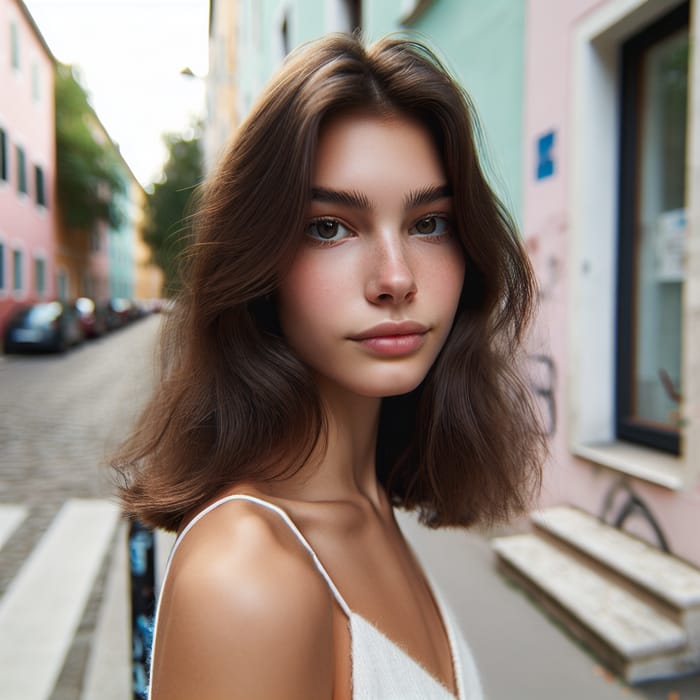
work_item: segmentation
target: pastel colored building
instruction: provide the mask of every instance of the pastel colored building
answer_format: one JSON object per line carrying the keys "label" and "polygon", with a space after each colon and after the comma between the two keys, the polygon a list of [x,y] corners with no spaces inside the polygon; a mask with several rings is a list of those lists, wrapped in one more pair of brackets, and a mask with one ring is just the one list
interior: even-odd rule
{"label": "pastel colored building", "polygon": [[544,359],[541,386],[544,411],[551,411],[552,455],[545,474],[542,504],[571,503],[599,516],[606,510],[630,512],[625,527],[660,545],[655,525],[673,553],[700,565],[700,383],[700,69],[698,53],[691,50],[700,35],[696,4],[671,0],[531,0],[527,3],[526,32],[523,198],[523,230],[541,285],[541,315],[536,350]]}
{"label": "pastel colored building", "polygon": [[133,242],[134,285],[133,290],[133,298],[139,300],[150,300],[161,298],[163,294],[164,278],[163,270],[152,262],[152,253],[150,248],[143,239],[144,221],[144,210],[146,194],[138,181],[131,179],[129,199],[132,203],[132,223],[134,235]]}
{"label": "pastel colored building", "polygon": [[[525,19],[525,0],[492,0],[487,3],[466,3],[456,0],[435,2],[396,0],[325,0],[321,2],[301,0],[240,0],[226,3],[212,0],[210,4],[210,54],[209,103],[206,136],[209,154],[220,153],[235,127],[249,110],[258,94],[291,49],[305,42],[331,32],[350,32],[360,28],[369,41],[395,31],[412,31],[425,38],[465,86],[476,102],[485,137],[483,159],[496,190],[518,219],[522,208],[522,150]],[[225,85],[231,85],[228,102],[221,103]]]}
{"label": "pastel colored building", "polygon": [[53,80],[54,58],[24,4],[19,0],[0,0],[0,85],[0,331],[14,307],[37,300],[52,298],[55,294],[55,201],[55,129]]}
{"label": "pastel colored building", "polygon": [[68,300],[83,296],[87,296],[102,304],[113,298],[136,298],[137,286],[148,293],[144,298],[159,297],[161,285],[158,281],[158,273],[150,268],[150,257],[142,250],[136,252],[139,245],[144,246],[142,238],[143,212],[145,197],[144,191],[96,114],[92,111],[90,121],[91,132],[95,141],[112,150],[123,185],[123,192],[104,193],[113,198],[113,205],[117,208],[120,220],[118,225],[113,227],[105,220],[97,220],[91,230],[82,230],[69,227],[59,218],[57,230],[57,250],[56,261],[59,297]]}
{"label": "pastel colored building", "polygon": [[[540,284],[540,313],[530,345],[532,380],[551,439],[551,455],[545,467],[541,506],[570,503],[618,524],[700,566],[700,443],[700,58],[692,49],[700,38],[696,0],[493,0],[477,3],[454,0],[324,0],[238,0],[235,4],[235,22],[220,27],[220,13],[213,14],[210,36],[221,31],[236,48],[234,80],[238,109],[226,112],[231,131],[251,107],[257,95],[288,52],[301,43],[329,32],[361,29],[370,41],[395,30],[416,32],[430,44],[474,99],[485,138],[479,152],[493,186],[519,223]],[[226,136],[220,128],[216,136],[222,143]]]}
{"label": "pastel colored building", "polygon": [[140,212],[143,200],[139,195],[140,185],[126,163],[120,158],[119,168],[124,191],[114,195],[115,202],[121,215],[121,219],[118,226],[110,228],[108,233],[109,285],[109,298],[125,298],[130,299],[134,297],[136,268],[135,261],[137,230],[137,223],[140,219]]}
{"label": "pastel colored building", "polygon": [[[57,296],[65,301],[84,296],[89,297],[100,303],[104,303],[110,298],[112,289],[110,264],[112,255],[111,231],[107,221],[102,219],[95,221],[90,230],[68,226],[61,215],[61,203],[57,202],[58,211],[56,237],[57,241],[56,261],[57,273]],[[88,122],[94,141],[109,149],[112,143],[109,135],[95,113],[91,112]],[[107,186],[104,182],[102,196],[106,198],[111,195],[106,190]]]}
{"label": "pastel colored building", "polygon": [[209,171],[219,158],[231,134],[233,125],[239,123],[241,119],[237,97],[238,62],[237,41],[237,15],[238,3],[225,0],[210,0],[209,29],[209,67],[206,79],[207,107],[204,134],[204,156],[205,170]]}

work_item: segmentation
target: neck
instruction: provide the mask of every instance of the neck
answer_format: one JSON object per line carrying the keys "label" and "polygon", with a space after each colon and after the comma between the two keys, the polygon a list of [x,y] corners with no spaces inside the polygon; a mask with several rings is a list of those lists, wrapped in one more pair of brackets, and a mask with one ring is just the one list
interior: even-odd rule
{"label": "neck", "polygon": [[375,457],[381,398],[367,397],[351,394],[319,380],[319,391],[327,425],[327,433],[302,469],[291,479],[284,482],[286,495],[311,500],[355,500],[359,498],[368,499],[377,506],[381,501],[380,489],[376,475]]}

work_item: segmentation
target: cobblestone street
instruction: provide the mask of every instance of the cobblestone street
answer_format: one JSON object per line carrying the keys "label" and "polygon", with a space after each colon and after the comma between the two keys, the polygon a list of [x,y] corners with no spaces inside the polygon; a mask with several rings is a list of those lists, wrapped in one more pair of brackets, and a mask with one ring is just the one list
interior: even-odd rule
{"label": "cobblestone street", "polygon": [[[0,700],[127,700],[131,699],[128,618],[128,556],[124,527],[118,524],[107,458],[130,428],[153,387],[155,346],[160,318],[153,315],[96,342],[87,343],[63,356],[0,356]],[[629,688],[603,669],[599,662],[554,624],[496,572],[493,553],[487,539],[475,533],[452,530],[432,531],[419,526],[412,516],[399,513],[400,525],[446,598],[473,649],[489,700],[564,698],[568,700],[688,700],[699,697],[697,676]],[[168,556],[169,541],[157,546],[157,558]],[[64,606],[73,605],[73,617],[60,614]],[[53,590],[63,586],[62,598]]]}
{"label": "cobblestone street", "polygon": [[[0,505],[23,506],[27,515],[3,546],[0,562],[0,599],[63,505],[70,499],[110,499],[114,491],[108,460],[110,454],[127,433],[149,393],[154,379],[154,354],[160,316],[151,316],[98,340],[85,343],[64,355],[0,356]],[[105,557],[73,643],[51,698],[55,700],[74,700],[80,696],[80,686],[109,559]]]}

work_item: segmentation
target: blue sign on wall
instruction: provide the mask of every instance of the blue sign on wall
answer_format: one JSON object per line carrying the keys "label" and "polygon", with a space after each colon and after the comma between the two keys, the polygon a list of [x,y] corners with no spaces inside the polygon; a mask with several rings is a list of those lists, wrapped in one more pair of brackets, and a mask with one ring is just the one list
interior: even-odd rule
{"label": "blue sign on wall", "polygon": [[555,171],[554,149],[555,141],[555,131],[549,131],[538,138],[536,142],[537,154],[536,179],[539,180],[545,179],[553,175]]}

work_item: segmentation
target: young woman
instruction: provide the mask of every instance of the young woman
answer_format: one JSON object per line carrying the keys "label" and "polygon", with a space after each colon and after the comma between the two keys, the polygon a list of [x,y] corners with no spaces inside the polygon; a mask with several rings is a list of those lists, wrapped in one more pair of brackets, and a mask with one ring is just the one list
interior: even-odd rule
{"label": "young woman", "polygon": [[524,509],[537,484],[544,443],[517,360],[534,299],[534,280],[516,231],[482,175],[475,144],[473,112],[464,94],[428,49],[412,41],[388,38],[366,49],[355,37],[335,36],[315,42],[291,56],[240,129],[223,161],[204,189],[196,214],[186,284],[165,337],[163,379],[120,463],[128,478],[121,495],[127,512],[154,526],[179,531],[160,598],[151,675],[152,700],[293,700],[481,698],[478,677],[468,648],[397,526],[392,507],[416,508],[429,526],[463,526],[503,519]]}

